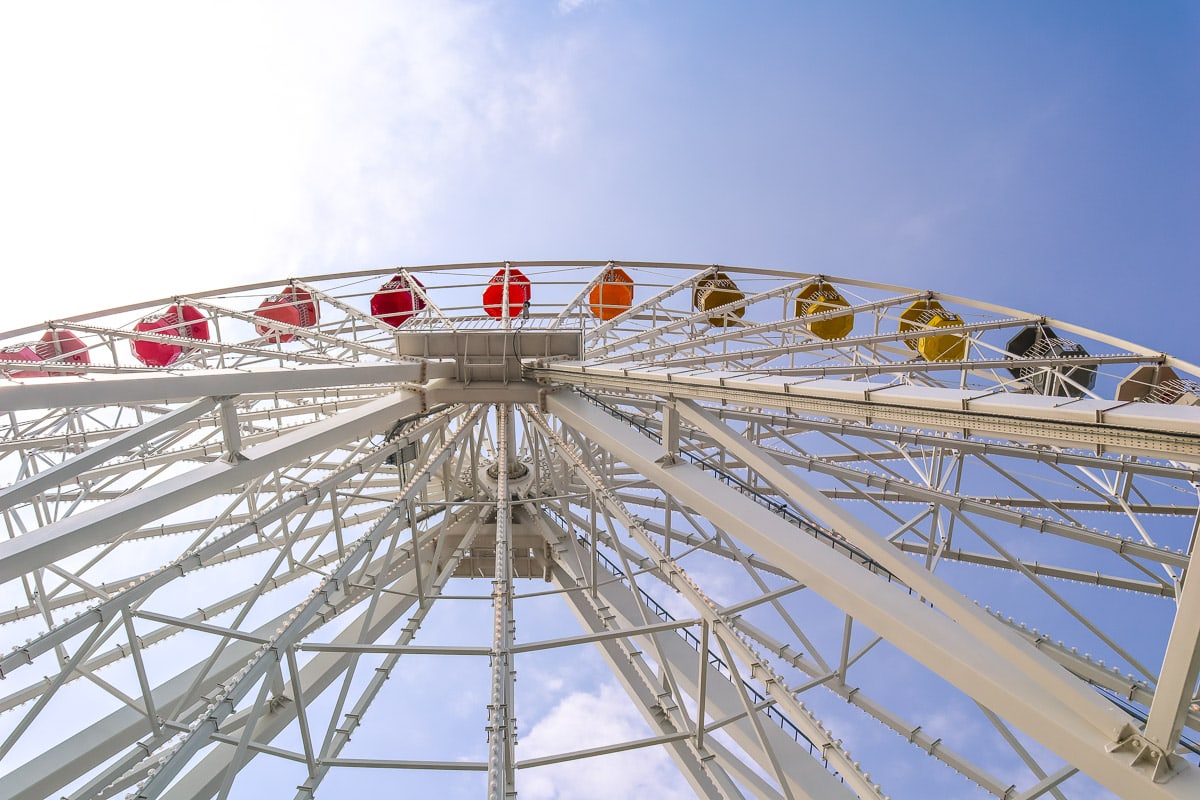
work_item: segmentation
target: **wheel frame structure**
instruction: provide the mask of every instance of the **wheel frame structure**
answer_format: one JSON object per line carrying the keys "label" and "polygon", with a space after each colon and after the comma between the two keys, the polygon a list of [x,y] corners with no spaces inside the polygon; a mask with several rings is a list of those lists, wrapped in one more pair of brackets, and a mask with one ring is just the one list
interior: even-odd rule
{"label": "wheel frame structure", "polygon": [[[647,262],[569,261],[440,265],[311,276],[194,293],[50,321],[42,350],[27,342],[41,327],[0,333],[0,506],[7,530],[0,556],[0,798],[224,798],[294,786],[297,799],[442,776],[463,796],[516,797],[528,775],[577,782],[581,766],[652,753],[677,767],[677,791],[710,798],[879,798],[914,791],[904,778],[916,756],[937,770],[924,787],[950,785],[979,797],[1199,797],[1200,589],[1187,579],[1200,528],[1200,369],[1173,357],[1058,320],[930,291],[789,270]],[[552,688],[583,663],[624,692],[606,698],[641,721],[609,740],[540,743],[517,727],[519,709],[532,708],[532,732],[561,701]],[[386,683],[414,664],[426,664],[424,691],[395,692]],[[380,297],[403,300],[403,313],[372,315]],[[473,736],[441,731],[450,719],[466,719]],[[460,685],[465,710],[449,710]]]}

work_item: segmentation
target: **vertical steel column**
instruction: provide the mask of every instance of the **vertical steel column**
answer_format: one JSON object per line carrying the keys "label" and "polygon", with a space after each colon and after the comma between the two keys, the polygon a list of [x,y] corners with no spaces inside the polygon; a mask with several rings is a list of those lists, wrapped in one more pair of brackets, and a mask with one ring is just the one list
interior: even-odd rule
{"label": "vertical steel column", "polygon": [[514,718],[512,714],[514,672],[512,666],[512,586],[510,533],[511,503],[508,484],[509,470],[509,441],[512,425],[512,404],[496,405],[497,483],[495,540],[495,567],[492,594],[494,618],[491,664],[491,701],[488,707],[489,716],[488,797],[494,800],[516,796],[514,773],[515,755],[513,751],[515,742]]}

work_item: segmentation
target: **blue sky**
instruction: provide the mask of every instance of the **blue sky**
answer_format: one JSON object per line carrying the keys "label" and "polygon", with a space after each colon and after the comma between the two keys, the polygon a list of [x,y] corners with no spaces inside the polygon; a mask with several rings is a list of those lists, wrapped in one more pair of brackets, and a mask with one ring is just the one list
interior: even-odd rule
{"label": "blue sky", "polygon": [[0,97],[7,121],[0,135],[1,260],[11,288],[0,302],[1,328],[159,295],[308,272],[483,259],[599,258],[654,259],[790,267],[933,288],[1068,319],[1197,361],[1200,353],[1190,333],[1200,251],[1200,12],[1191,3],[706,3],[545,0],[525,3],[359,3],[334,9],[313,3],[217,3],[200,12],[151,4],[8,6],[0,13]]}
{"label": "blue sky", "polygon": [[618,0],[532,0],[525,2],[214,3],[188,9],[151,3],[0,5],[0,266],[0,329],[154,297],[297,275],[399,265],[487,260],[596,259],[661,260],[787,268],[930,288],[1061,318],[1200,362],[1193,321],[1200,283],[1200,6],[1185,2],[690,2]]}

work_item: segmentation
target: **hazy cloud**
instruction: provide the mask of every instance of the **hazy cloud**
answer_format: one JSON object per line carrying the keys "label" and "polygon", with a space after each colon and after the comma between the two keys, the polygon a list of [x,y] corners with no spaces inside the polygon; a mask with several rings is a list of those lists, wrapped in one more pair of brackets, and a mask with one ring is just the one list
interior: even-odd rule
{"label": "hazy cloud", "polygon": [[[688,798],[693,796],[667,754],[659,748],[630,751],[618,754],[524,771],[521,775],[521,797],[536,800],[609,800],[618,797],[653,797],[657,799]],[[519,756],[525,758],[592,747],[650,735],[649,730],[623,690],[609,682],[592,692],[571,693],[520,739]]]}

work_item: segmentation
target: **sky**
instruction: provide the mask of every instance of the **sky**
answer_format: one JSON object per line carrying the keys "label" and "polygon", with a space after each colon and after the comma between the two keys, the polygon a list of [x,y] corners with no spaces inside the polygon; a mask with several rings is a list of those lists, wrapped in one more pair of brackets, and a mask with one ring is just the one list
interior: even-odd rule
{"label": "sky", "polygon": [[[620,259],[732,264],[825,273],[931,289],[1057,317],[1200,363],[1193,321],[1200,283],[1200,6],[1187,2],[733,2],[665,0],[534,0],[507,2],[435,2],[5,3],[0,13],[0,330],[156,297],[286,277],[382,267],[491,260]],[[602,686],[546,713],[529,746],[557,740],[561,726],[609,703]],[[526,787],[531,797],[564,797],[543,781]],[[593,783],[611,797],[634,789]]]}
{"label": "sky", "polygon": [[214,3],[188,7],[150,2],[6,4],[0,10],[0,256],[6,287],[0,298],[0,329],[145,299],[279,277],[386,266],[502,259],[643,259],[790,268],[936,289],[1079,323],[1196,362],[1200,357],[1189,323],[1200,282],[1200,11],[1193,3],[695,2],[620,0],[532,0],[525,2]]}

